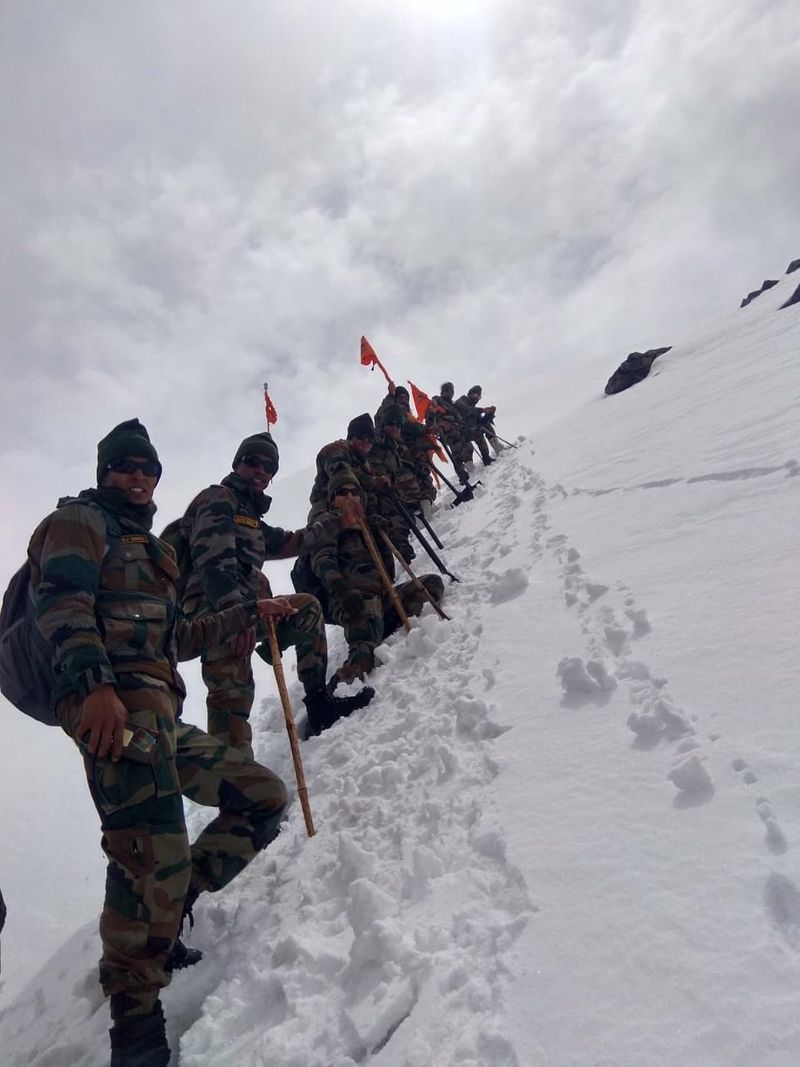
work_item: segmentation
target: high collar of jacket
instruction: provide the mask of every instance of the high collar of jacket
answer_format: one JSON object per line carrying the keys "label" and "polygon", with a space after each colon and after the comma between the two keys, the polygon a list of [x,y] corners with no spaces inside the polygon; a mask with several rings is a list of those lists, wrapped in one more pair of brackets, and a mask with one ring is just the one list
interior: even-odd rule
{"label": "high collar of jacket", "polygon": [[259,515],[265,514],[271,506],[272,498],[266,494],[254,490],[251,483],[234,472],[222,479],[222,485],[233,490],[237,496],[250,506]]}
{"label": "high collar of jacket", "polygon": [[134,505],[130,503],[124,490],[105,486],[84,490],[79,494],[79,498],[89,500],[128,523],[147,531],[152,529],[153,521],[157,508],[154,502],[144,505]]}

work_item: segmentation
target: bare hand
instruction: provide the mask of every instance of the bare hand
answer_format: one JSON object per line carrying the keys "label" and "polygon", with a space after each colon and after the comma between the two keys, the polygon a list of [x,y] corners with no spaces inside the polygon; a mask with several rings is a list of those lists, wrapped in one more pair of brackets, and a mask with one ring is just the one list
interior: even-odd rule
{"label": "bare hand", "polygon": [[239,659],[249,659],[255,648],[257,637],[255,628],[251,627],[237,633],[231,638],[230,645],[233,656]]}
{"label": "bare hand", "polygon": [[340,518],[340,524],[343,529],[352,528],[356,528],[361,525],[364,519],[364,513],[361,501],[356,497],[349,496],[343,499],[337,508]]}
{"label": "bare hand", "polygon": [[77,729],[77,739],[83,740],[88,732],[89,736],[85,742],[90,754],[99,758],[105,758],[110,754],[113,761],[118,761],[122,753],[124,742],[123,734],[127,715],[125,708],[112,685],[106,684],[92,691],[84,700],[82,718]]}
{"label": "bare hand", "polygon": [[266,621],[269,617],[280,621],[297,613],[297,609],[293,607],[285,597],[280,597],[276,598],[263,599],[256,602],[260,617]]}

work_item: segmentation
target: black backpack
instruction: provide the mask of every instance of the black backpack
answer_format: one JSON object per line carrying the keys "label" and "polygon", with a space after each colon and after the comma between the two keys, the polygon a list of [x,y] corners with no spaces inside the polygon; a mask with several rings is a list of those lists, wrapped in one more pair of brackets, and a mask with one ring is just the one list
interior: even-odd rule
{"label": "black backpack", "polygon": [[[19,710],[33,718],[48,725],[59,725],[52,711],[52,694],[55,682],[52,665],[53,648],[40,632],[34,620],[34,591],[31,584],[31,563],[27,560],[11,578],[0,608],[0,692]],[[101,510],[106,522],[107,556],[114,542],[120,539],[121,531],[114,517]],[[89,501],[66,499],[58,504],[77,503],[98,507]]]}
{"label": "black backpack", "polygon": [[322,583],[313,571],[310,564],[310,557],[306,555],[299,555],[296,560],[291,570],[290,575],[296,593],[306,593],[316,597],[321,606],[325,622],[331,625],[334,621],[332,617],[327,593]]}

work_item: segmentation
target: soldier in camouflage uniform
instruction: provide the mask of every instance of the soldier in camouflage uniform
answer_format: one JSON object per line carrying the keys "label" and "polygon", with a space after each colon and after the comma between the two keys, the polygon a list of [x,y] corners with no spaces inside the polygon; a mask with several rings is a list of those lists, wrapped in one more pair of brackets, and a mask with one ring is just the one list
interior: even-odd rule
{"label": "soldier in camouflage uniform", "polygon": [[487,434],[493,437],[491,426],[495,411],[495,406],[481,407],[477,406],[482,394],[481,386],[477,385],[470,388],[467,393],[458,399],[456,405],[463,419],[469,439],[477,444],[483,462],[486,467],[495,461],[490,456],[487,441]]}
{"label": "soldier in camouflage uniform", "polygon": [[382,401],[374,417],[375,431],[382,432],[386,413],[389,408],[400,406],[405,412],[410,413],[410,397],[409,392],[404,386],[395,386],[394,382],[389,382],[387,389],[387,394]]}
{"label": "soldier in camouflage uniform", "polygon": [[462,481],[467,477],[463,464],[471,460],[473,452],[472,444],[467,433],[463,417],[454,400],[454,386],[450,381],[442,384],[440,394],[433,397],[426,416],[426,424],[444,443],[450,451],[455,469]]}
{"label": "soldier in camouflage uniform", "polygon": [[[155,506],[151,499],[162,470],[156,452],[138,419],[117,425],[98,445],[97,487],[65,501],[35,530],[28,551],[37,627],[53,648],[55,715],[81,751],[90,792],[103,829],[102,845],[108,859],[105,905],[99,925],[103,949],[99,978],[111,1005],[112,1067],[163,1067],[170,1060],[159,994],[174,967],[196,962],[200,954],[177,941],[182,916],[201,892],[218,892],[276,837],[288,797],[284,783],[269,770],[179,719],[185,692],[176,661],[196,657],[204,647],[246,631],[264,613],[281,618],[292,610],[272,600],[240,604],[191,624],[177,610],[175,553],[150,532]],[[221,811],[190,847],[185,827],[182,794]]]}
{"label": "soldier in camouflage uniform", "polygon": [[432,450],[435,446],[435,441],[425,426],[412,418],[407,418],[403,431],[403,442],[408,452],[413,468],[417,484],[416,505],[427,517],[430,513],[431,507],[435,500],[437,491],[433,481],[430,459]]}
{"label": "soldier in camouflage uniform", "polygon": [[[265,560],[290,558],[307,552],[328,536],[334,519],[327,514],[298,532],[268,526],[261,520],[272,500],[264,492],[278,468],[278,450],[270,434],[264,431],[244,439],[235,453],[232,473],[200,493],[189,505],[181,524],[191,555],[191,567],[181,601],[182,610],[189,619],[199,619],[233,605],[273,596],[262,569]],[[207,687],[208,733],[252,756],[252,733],[249,721],[255,689],[250,657],[258,635],[262,640],[257,654],[271,664],[270,650],[263,627],[257,636],[253,630],[250,642],[232,649],[226,641],[207,649],[201,657],[203,677]],[[282,649],[296,646],[298,678],[303,686],[310,721],[326,722],[367,703],[373,694],[367,689],[353,697],[335,698],[326,691],[327,647],[324,622],[318,601],[308,594],[296,594],[281,599],[294,609],[290,617],[279,624],[277,636]]]}
{"label": "soldier in camouflage uniform", "polygon": [[[377,435],[370,454],[370,465],[375,473],[387,479],[390,491],[377,494],[374,510],[389,522],[388,535],[406,561],[410,562],[416,556],[409,540],[410,526],[392,497],[394,493],[410,511],[419,507],[420,491],[412,460],[402,440],[402,434],[407,416],[404,408],[397,406],[388,406],[384,414],[382,432]],[[370,501],[367,508],[369,514],[372,510]]]}
{"label": "soldier in camouflage uniform", "polygon": [[316,458],[316,474],[310,497],[311,508],[308,518],[309,523],[327,510],[329,478],[343,472],[352,475],[365,493],[369,511],[375,511],[375,494],[388,486],[390,481],[385,477],[376,475],[370,466],[369,458],[376,436],[375,427],[371,416],[367,412],[354,418],[347,427],[347,439],[331,442],[322,448]]}
{"label": "soldier in camouflage uniform", "polygon": [[[341,516],[340,527],[335,535],[311,553],[311,567],[326,589],[334,622],[343,627],[348,647],[348,658],[336,673],[344,681],[362,678],[375,667],[374,649],[400,626],[400,622],[369,551],[358,523],[364,515],[361,492],[354,479],[343,473],[331,479],[329,485],[329,506],[333,515]],[[396,588],[407,615],[418,615],[427,600],[414,582],[404,582]],[[439,575],[425,575],[420,580],[438,603],[441,599],[445,588]],[[386,549],[381,534],[385,524],[378,517],[366,518],[377,547]]]}

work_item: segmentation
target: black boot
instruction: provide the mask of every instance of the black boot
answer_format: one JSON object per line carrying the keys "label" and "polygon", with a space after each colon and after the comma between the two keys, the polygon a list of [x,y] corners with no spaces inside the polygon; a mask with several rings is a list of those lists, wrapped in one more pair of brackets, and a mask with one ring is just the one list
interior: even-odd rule
{"label": "black boot", "polygon": [[133,1016],[116,1022],[109,1032],[111,1044],[111,1056],[110,1067],[167,1067],[170,1059],[170,1052],[166,1036],[164,1015],[159,1001],[153,1012],[143,1016]]}
{"label": "black boot", "polygon": [[356,695],[349,697],[335,697],[322,687],[307,694],[304,700],[308,714],[308,722],[307,737],[316,736],[331,726],[340,718],[349,716],[354,710],[364,707],[369,704],[375,693],[374,688],[365,685]]}
{"label": "black boot", "polygon": [[169,956],[165,964],[165,971],[169,973],[192,966],[200,962],[203,957],[202,951],[187,947],[181,940],[185,923],[188,921],[190,931],[194,926],[193,907],[200,894],[200,889],[190,885],[185,898],[183,908],[179,932]]}
{"label": "black boot", "polygon": [[164,969],[168,973],[187,968],[200,962],[203,957],[202,951],[198,949],[188,947],[182,942],[180,938],[176,938],[171,951],[166,961]]}

